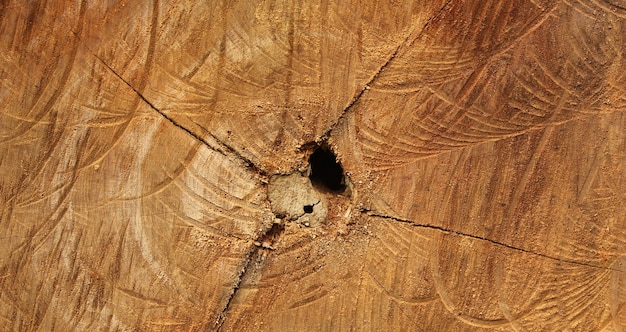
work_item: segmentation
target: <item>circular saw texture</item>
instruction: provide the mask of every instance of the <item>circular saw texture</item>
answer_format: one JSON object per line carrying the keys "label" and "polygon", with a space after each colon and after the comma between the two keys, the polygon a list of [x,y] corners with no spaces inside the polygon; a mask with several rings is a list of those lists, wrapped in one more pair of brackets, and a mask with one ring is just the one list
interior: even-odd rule
{"label": "circular saw texture", "polygon": [[6,0],[0,6],[0,331],[366,331],[626,331],[626,2],[618,0],[508,1],[185,1],[36,1]]}

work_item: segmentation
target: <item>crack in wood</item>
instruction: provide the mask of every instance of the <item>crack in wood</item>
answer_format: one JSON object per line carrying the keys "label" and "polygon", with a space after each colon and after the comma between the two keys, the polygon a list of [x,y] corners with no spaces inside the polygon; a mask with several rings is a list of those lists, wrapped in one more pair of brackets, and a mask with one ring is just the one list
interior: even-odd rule
{"label": "crack in wood", "polygon": [[[226,303],[220,312],[212,329],[220,332],[226,320],[228,312],[242,285],[247,276],[260,269],[266,258],[264,254],[275,250],[273,246],[282,234],[285,228],[283,224],[275,223],[266,231],[262,234],[253,242],[253,246],[246,256],[242,269],[239,271],[236,282]],[[260,243],[262,245],[257,245],[256,243]]]}
{"label": "crack in wood", "polygon": [[517,251],[533,255],[559,262],[565,263],[597,269],[619,272],[626,272],[625,270],[609,267],[586,263],[569,259],[566,259],[535,251],[518,247],[502,242],[479,236],[435,225],[417,223],[413,221],[393,216],[379,214],[367,209],[361,209],[360,212],[372,217],[404,223],[414,227],[424,228],[437,230],[446,233],[451,233],[457,235],[491,243],[500,246]]}
{"label": "crack in wood", "polygon": [[226,157],[230,154],[240,161],[244,163],[245,167],[252,170],[260,176],[265,177],[268,175],[266,171],[261,168],[248,158],[244,156],[232,147],[218,138],[205,128],[194,122],[197,125],[216,142],[219,147],[216,147],[194,132],[179,123],[158,108],[151,102],[137,89],[118,73],[108,64],[94,52],[90,48],[86,46],[76,31],[70,29],[71,32],[77,40],[81,42],[87,51],[134,92],[140,99],[174,126],[180,129],[205,146],[212,150],[221,154]]}
{"label": "crack in wood", "polygon": [[[221,151],[223,150],[212,148],[217,151],[223,154],[229,153],[233,155],[240,160],[243,161],[247,168],[254,170],[257,173],[262,176],[267,177],[268,173],[255,164],[252,160],[244,156],[234,148],[214,135],[210,131],[200,124],[195,121],[190,120],[200,128],[221,146],[227,152]],[[192,132],[182,126],[175,123],[178,126],[186,131]],[[166,114],[161,113],[165,117]],[[195,133],[193,137],[196,137]]]}
{"label": "crack in wood", "polygon": [[370,85],[379,77],[382,72],[391,62],[396,56],[402,45],[404,45],[408,38],[404,38],[406,39],[396,48],[392,54],[387,60],[377,71],[367,83],[363,87],[352,99],[350,103],[344,108],[340,115],[329,128],[327,131],[322,134],[318,141],[322,141],[328,139],[332,131],[338,126],[348,113],[364,94],[368,90],[370,89]]}
{"label": "crack in wood", "polygon": [[247,272],[253,267],[254,257],[257,256],[260,249],[255,246],[248,254],[242,269],[240,270],[235,284],[226,303],[223,308],[220,312],[214,325],[212,330],[219,331],[221,330],[226,319],[226,315],[231,306],[232,303],[238,292],[241,287],[242,282]]}
{"label": "crack in wood", "polygon": [[152,103],[139,91],[135,88],[111,67],[99,57],[92,53],[98,60],[126,85],[135,92],[140,99],[174,126],[182,130],[199,142],[211,149],[227,157],[229,153],[244,163],[246,167],[253,170],[257,173],[263,176],[267,176],[267,173],[254,164],[250,159],[242,155],[233,148],[202,127],[201,128],[221,147],[217,148],[212,145],[206,140],[194,132],[179,123],[158,108]]}
{"label": "crack in wood", "polygon": [[412,44],[413,41],[421,36],[432,20],[439,16],[442,11],[447,7],[452,0],[448,0],[423,26],[418,36],[416,37],[409,43],[409,38],[410,40],[413,33],[409,33],[399,45],[395,49],[391,56],[386,61],[363,87],[352,99],[350,103],[343,109],[340,115],[326,131],[322,134],[318,140],[319,141],[327,140],[331,134],[354,106],[360,99],[364,95],[365,91],[369,90],[371,85],[375,82],[384,70],[388,67],[398,54],[401,48],[405,46],[407,43]]}

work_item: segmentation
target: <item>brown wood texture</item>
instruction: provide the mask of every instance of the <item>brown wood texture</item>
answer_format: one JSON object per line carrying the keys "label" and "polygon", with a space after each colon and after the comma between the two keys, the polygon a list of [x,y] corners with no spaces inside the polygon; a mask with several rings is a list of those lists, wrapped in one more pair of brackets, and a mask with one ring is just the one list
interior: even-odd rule
{"label": "brown wood texture", "polygon": [[[16,331],[614,331],[626,331],[626,4],[623,0],[313,1],[125,1],[36,1],[7,0],[0,3],[0,331]],[[275,217],[278,202],[268,200],[268,186],[276,198],[292,189],[295,205],[307,181],[284,185],[272,175],[305,173],[313,142],[327,143],[339,158],[352,185],[342,194],[306,189],[310,204],[320,202],[322,225]]]}

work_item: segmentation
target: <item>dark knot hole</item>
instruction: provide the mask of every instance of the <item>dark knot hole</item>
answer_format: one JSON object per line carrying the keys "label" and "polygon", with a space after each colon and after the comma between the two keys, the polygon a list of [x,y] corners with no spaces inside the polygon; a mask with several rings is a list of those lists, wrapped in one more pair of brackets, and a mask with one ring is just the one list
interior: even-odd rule
{"label": "dark knot hole", "polygon": [[309,177],[312,183],[317,186],[328,191],[339,193],[344,192],[346,188],[343,168],[337,160],[335,154],[327,147],[323,146],[317,148],[311,155],[309,159],[310,169],[310,173]]}

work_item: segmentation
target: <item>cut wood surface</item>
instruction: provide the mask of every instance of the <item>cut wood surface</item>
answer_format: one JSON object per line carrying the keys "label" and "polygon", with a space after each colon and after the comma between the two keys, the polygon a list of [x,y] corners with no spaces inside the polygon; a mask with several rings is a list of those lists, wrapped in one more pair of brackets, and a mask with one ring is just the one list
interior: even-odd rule
{"label": "cut wood surface", "polygon": [[[626,4],[623,0],[437,1],[114,1],[6,1],[0,4],[0,331],[626,331]],[[310,180],[309,156],[317,150],[335,153],[346,175],[338,190]]]}

